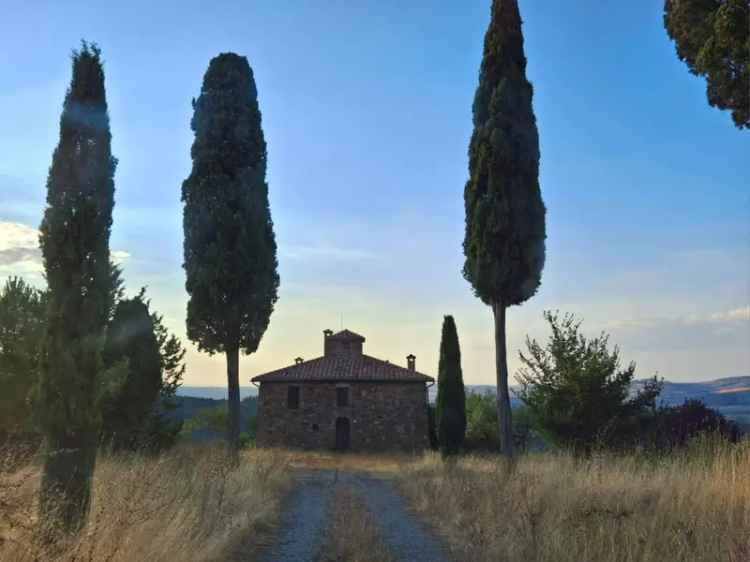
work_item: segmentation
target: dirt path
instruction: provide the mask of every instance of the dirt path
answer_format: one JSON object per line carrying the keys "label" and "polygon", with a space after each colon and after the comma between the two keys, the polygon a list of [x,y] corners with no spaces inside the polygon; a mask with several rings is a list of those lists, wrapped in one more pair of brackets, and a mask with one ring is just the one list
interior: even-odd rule
{"label": "dirt path", "polygon": [[286,500],[284,510],[281,517],[277,542],[266,550],[258,559],[262,562],[314,562],[324,540],[336,472],[329,470],[299,472],[297,479],[297,484]]}
{"label": "dirt path", "polygon": [[364,473],[329,470],[307,470],[299,472],[296,487],[287,499],[281,519],[276,543],[269,547],[260,557],[260,562],[317,562],[330,520],[332,497],[337,486],[345,486],[355,491],[361,498],[377,524],[382,539],[388,547],[394,559],[400,562],[448,562],[445,549],[439,539],[407,509],[406,503],[388,479]]}

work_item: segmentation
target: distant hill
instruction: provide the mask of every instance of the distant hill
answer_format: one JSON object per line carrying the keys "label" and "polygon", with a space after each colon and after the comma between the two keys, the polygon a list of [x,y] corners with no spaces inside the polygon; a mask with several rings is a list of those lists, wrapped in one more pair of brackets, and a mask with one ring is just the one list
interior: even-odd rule
{"label": "distant hill", "polygon": [[[168,416],[172,419],[180,421],[184,421],[193,417],[202,410],[215,408],[221,406],[225,407],[227,400],[220,400],[209,398],[186,396],[177,396],[177,407],[173,410],[169,411]],[[257,412],[257,398],[254,396],[246,396],[242,401],[240,405],[240,426],[244,432],[250,418],[255,416]],[[193,431],[192,439],[199,441],[216,439],[220,439],[225,436],[210,430]]]}
{"label": "distant hill", "polygon": [[[216,400],[225,400],[227,397],[227,388],[215,386],[182,386],[177,391],[178,396],[183,396],[201,398],[206,398]],[[240,386],[240,400],[250,396],[257,396],[257,388],[252,386]]]}
{"label": "distant hill", "polygon": [[[716,409],[728,418],[741,423],[746,427],[750,426],[750,376],[737,376],[702,382],[678,383],[665,381],[659,400],[666,405],[678,405],[689,399],[700,399],[710,408]],[[633,386],[642,385],[643,381],[638,380]]]}
{"label": "distant hill", "polygon": [[[660,402],[668,406],[678,405],[689,399],[701,399],[708,407],[718,410],[728,418],[736,420],[746,426],[750,426],[750,376],[735,376],[708,381],[684,383],[665,381],[660,398]],[[467,393],[495,394],[495,385],[466,385]],[[429,388],[429,400],[434,402],[437,391],[436,384]],[[511,400],[512,407],[520,406],[522,402],[512,395]],[[644,381],[640,379],[633,384],[634,390],[642,386]],[[511,390],[519,388],[515,385]]]}

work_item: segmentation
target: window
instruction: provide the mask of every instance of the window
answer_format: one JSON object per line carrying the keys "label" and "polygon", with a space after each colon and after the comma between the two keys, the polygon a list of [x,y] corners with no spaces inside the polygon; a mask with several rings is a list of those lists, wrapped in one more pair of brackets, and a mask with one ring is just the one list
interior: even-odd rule
{"label": "window", "polygon": [[345,407],[349,405],[349,387],[337,387],[337,407]]}
{"label": "window", "polygon": [[299,400],[300,388],[297,386],[289,386],[287,396],[287,405],[289,409],[299,409]]}

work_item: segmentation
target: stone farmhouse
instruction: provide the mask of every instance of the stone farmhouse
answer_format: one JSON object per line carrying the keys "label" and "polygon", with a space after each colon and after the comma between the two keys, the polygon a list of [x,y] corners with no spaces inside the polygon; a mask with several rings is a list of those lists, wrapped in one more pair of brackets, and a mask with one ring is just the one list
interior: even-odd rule
{"label": "stone farmhouse", "polygon": [[363,354],[364,337],[348,330],[335,333],[327,329],[324,333],[324,356],[307,361],[297,358],[294,365],[253,377],[252,382],[259,385],[257,429],[257,445],[264,447],[275,446],[308,449],[351,450],[355,451],[418,450],[429,447],[427,386],[435,382],[433,378],[416,371],[414,355],[408,355],[406,368]]}

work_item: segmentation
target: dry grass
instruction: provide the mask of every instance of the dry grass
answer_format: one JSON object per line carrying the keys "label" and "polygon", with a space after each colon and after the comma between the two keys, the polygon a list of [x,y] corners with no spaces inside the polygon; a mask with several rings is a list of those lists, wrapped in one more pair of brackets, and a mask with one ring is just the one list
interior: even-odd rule
{"label": "dry grass", "polygon": [[421,462],[407,466],[399,477],[399,485],[417,511],[432,520],[449,541],[456,559],[477,561],[634,562],[697,561],[750,562],[750,441],[734,447],[721,445],[657,460],[633,456],[628,457],[600,456],[582,462],[566,455],[523,456],[512,475],[496,457],[466,457],[452,465],[443,463],[438,455],[428,454]]}
{"label": "dry grass", "polygon": [[404,465],[416,461],[419,457],[402,453],[371,453],[340,453],[320,451],[294,451],[285,453],[289,455],[291,467],[303,469],[318,469],[371,472],[383,474],[395,473],[401,470]]}
{"label": "dry grass", "polygon": [[320,557],[320,562],[392,562],[393,558],[387,546],[380,537],[376,521],[356,492],[347,486],[339,486],[336,490],[333,497],[331,522],[327,531],[326,542]]}
{"label": "dry grass", "polygon": [[279,452],[252,451],[244,454],[239,468],[231,469],[221,448],[185,447],[157,457],[146,457],[134,454],[110,456],[102,455],[97,462],[91,513],[85,528],[76,538],[51,550],[35,537],[36,511],[40,469],[34,462],[18,463],[5,462],[5,470],[0,470],[0,561],[45,560],[65,561],[72,560],[150,560],[231,560],[242,546],[243,560],[250,556],[277,518],[280,500],[288,481],[288,457]]}

